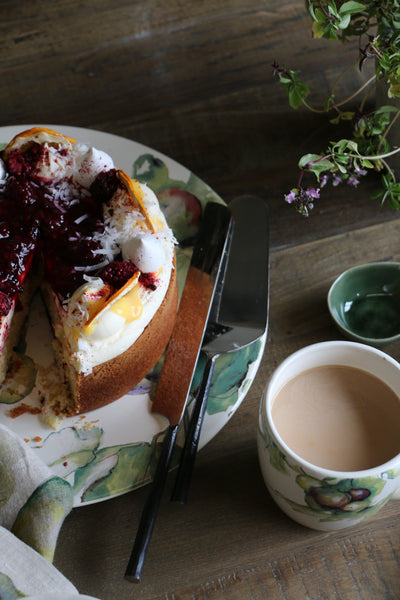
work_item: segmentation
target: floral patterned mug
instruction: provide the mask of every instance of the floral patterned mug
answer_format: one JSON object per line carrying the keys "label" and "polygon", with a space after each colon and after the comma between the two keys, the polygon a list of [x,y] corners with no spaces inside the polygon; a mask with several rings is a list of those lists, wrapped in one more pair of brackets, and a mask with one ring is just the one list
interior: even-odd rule
{"label": "floral patterned mug", "polygon": [[[391,425],[395,442],[395,450],[379,464],[360,469],[319,466],[318,443],[313,448],[313,461],[300,455],[292,439],[284,438],[277,426],[278,418],[273,408],[277,395],[287,383],[300,375],[320,367],[344,367],[363,372],[367,377],[372,376],[389,391],[400,414],[400,377],[400,364],[383,351],[360,343],[347,341],[330,341],[307,346],[288,357],[274,372],[264,391],[260,406],[257,441],[260,466],[265,483],[272,497],[281,509],[291,518],[301,524],[317,530],[330,531],[345,528],[359,523],[372,516],[396,493],[400,494],[400,421],[389,417],[382,403],[382,395],[377,398],[379,419],[382,421],[381,413],[386,415],[380,425],[375,418],[369,424],[371,440],[375,438],[376,428]],[[325,408],[325,412],[333,408],[327,420],[328,428],[337,421],[334,439],[336,444],[342,446],[350,440],[344,440],[349,424],[337,418],[336,406]],[[291,415],[283,418],[291,419],[291,430],[303,434],[306,419],[300,414],[294,417],[293,406],[297,410],[299,406],[292,405]],[[313,410],[318,410],[320,396],[314,394]],[[356,379],[353,391],[358,403],[358,392]],[[292,402],[300,396],[298,391],[292,393]],[[362,399],[357,410],[364,405]]]}

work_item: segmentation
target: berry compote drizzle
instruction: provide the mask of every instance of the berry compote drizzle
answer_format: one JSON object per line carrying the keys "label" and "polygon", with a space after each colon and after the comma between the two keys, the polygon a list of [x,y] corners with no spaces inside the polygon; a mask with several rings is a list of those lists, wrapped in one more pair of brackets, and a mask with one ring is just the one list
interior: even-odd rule
{"label": "berry compote drizzle", "polygon": [[114,169],[99,175],[88,191],[70,183],[69,192],[73,198],[55,194],[56,186],[51,182],[34,178],[33,171],[42,155],[39,144],[33,144],[23,155],[19,150],[12,151],[7,159],[8,174],[5,182],[0,191],[0,316],[7,314],[14,298],[19,296],[23,288],[24,282],[34,256],[40,255],[43,261],[46,279],[62,301],[70,296],[84,281],[84,274],[96,275],[101,268],[104,257],[99,251],[101,247],[98,237],[104,230],[103,211],[102,204],[108,201],[120,184]]}

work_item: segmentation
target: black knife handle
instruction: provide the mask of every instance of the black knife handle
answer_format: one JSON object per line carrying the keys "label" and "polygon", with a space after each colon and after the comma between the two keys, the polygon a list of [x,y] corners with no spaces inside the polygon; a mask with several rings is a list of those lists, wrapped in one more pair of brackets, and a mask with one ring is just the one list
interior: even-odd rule
{"label": "black knife handle", "polygon": [[177,501],[183,504],[186,503],[197,451],[209,393],[213,374],[216,356],[208,356],[197,397],[195,398],[194,405],[185,442],[181,457],[178,471],[171,499],[173,501]]}
{"label": "black knife handle", "polygon": [[178,425],[168,427],[166,435],[162,443],[162,447],[151,489],[143,509],[131,555],[125,573],[125,579],[131,582],[140,583],[146,555],[148,547],[151,537],[166,481],[173,451],[178,428]]}

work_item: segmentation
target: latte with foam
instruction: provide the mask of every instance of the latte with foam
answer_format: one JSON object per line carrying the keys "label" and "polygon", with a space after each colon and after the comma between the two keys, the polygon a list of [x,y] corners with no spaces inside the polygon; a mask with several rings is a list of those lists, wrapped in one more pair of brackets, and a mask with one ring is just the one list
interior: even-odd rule
{"label": "latte with foam", "polygon": [[288,381],[277,393],[272,404],[272,417],[277,430],[282,439],[291,450],[308,462],[324,468],[340,471],[356,471],[372,468],[384,463],[400,453],[400,398],[390,387],[375,376],[361,369],[338,365],[326,365],[307,370]]}

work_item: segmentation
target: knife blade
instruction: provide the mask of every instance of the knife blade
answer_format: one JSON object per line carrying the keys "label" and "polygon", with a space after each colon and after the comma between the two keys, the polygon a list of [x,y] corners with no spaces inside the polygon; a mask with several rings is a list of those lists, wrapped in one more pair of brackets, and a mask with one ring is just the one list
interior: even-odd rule
{"label": "knife blade", "polygon": [[193,404],[193,408],[174,488],[171,499],[186,504],[193,469],[198,446],[215,364],[219,356],[244,347],[258,340],[266,333],[268,325],[269,295],[269,213],[267,205],[262,198],[247,195],[235,199],[229,204],[235,223],[226,268],[221,269],[203,343],[202,350],[206,357],[206,362],[199,390]]}
{"label": "knife blade", "polygon": [[167,347],[164,362],[153,401],[152,411],[165,416],[170,422],[163,442],[152,486],[143,510],[130,559],[126,568],[125,577],[128,581],[140,583],[145,559],[167,475],[179,425],[185,409],[206,326],[207,321],[224,252],[233,228],[233,221],[230,209],[225,205],[210,201],[206,206],[196,242],[194,248],[173,331]]}

